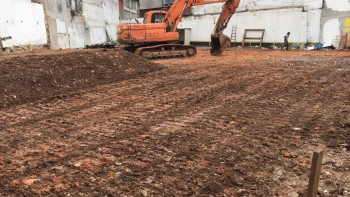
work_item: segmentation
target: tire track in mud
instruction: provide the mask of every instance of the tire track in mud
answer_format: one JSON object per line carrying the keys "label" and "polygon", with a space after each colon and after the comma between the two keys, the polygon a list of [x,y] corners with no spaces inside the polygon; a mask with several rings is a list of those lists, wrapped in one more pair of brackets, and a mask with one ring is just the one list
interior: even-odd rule
{"label": "tire track in mud", "polygon": [[[314,99],[300,88],[305,82],[305,78],[338,78],[337,74],[330,72],[334,67],[320,68],[307,68],[303,73],[299,73],[285,63],[271,69],[273,62],[260,60],[261,67],[250,66],[252,62],[241,62],[216,67],[197,65],[190,69],[170,67],[164,71],[141,78],[97,87],[70,97],[48,103],[30,104],[2,111],[0,117],[5,118],[1,133],[5,135],[1,140],[1,151],[10,154],[0,156],[0,178],[4,178],[0,185],[18,190],[19,186],[13,186],[11,181],[24,177],[46,175],[45,182],[38,182],[38,187],[47,184],[54,187],[57,176],[64,175],[66,182],[60,191],[78,195],[79,184],[88,185],[83,192],[92,194],[93,192],[136,195],[143,188],[147,188],[150,193],[156,195],[177,195],[226,194],[237,195],[237,190],[244,188],[246,193],[258,196],[270,196],[284,191],[286,180],[271,180],[276,167],[280,167],[287,176],[302,182],[304,177],[299,178],[289,165],[298,166],[297,161],[288,162],[280,155],[287,147],[297,151],[300,142],[305,143],[310,141],[298,138],[297,133],[286,133],[298,118],[305,124],[315,121],[326,121],[333,117],[331,112],[318,117],[319,111],[307,107],[314,103],[326,105],[329,101]],[[28,194],[45,194],[45,190],[34,187]],[[120,174],[112,179],[106,175],[111,172]],[[3,165],[8,160],[12,160],[12,165]],[[299,171],[305,171],[306,166],[299,166]],[[306,148],[302,154],[307,153],[311,148]],[[56,174],[52,178],[46,174]],[[298,101],[305,96],[304,102]],[[301,74],[294,78],[294,73]],[[262,186],[257,191],[256,185]],[[338,181],[342,186],[346,183]],[[108,187],[105,183],[116,188]]]}
{"label": "tire track in mud", "polygon": [[[82,109],[81,111],[79,107],[74,109],[70,111],[63,111],[68,114],[66,114],[61,117],[59,116],[64,113],[63,112],[62,112],[59,114],[50,115],[46,118],[50,119],[54,117],[58,118],[59,119],[52,122],[49,122],[41,120],[39,121],[35,120],[31,122],[28,122],[23,125],[22,124],[14,125],[10,125],[10,127],[17,127],[21,128],[24,127],[23,130],[25,130],[29,129],[33,127],[32,123],[37,123],[35,124],[39,126],[39,130],[48,130],[51,128],[60,128],[65,121],[68,121],[80,114],[84,114],[84,116],[80,119],[84,119],[84,118],[92,115],[91,110],[92,109],[88,108],[84,112],[84,107],[86,107],[86,105],[82,105]],[[212,96],[207,97],[209,98],[202,99],[201,97],[206,94],[208,88],[205,87],[209,84],[203,84],[204,88],[197,90],[199,94],[198,96],[196,92],[191,91],[191,94],[195,96],[194,97],[192,102],[197,103],[205,101],[205,104],[209,104],[212,100]],[[106,98],[108,99],[96,100],[94,101],[97,103],[106,103],[101,107],[97,106],[93,107],[93,108],[92,112],[98,115],[98,114],[102,112],[109,111],[116,111],[121,112],[116,109],[110,108],[111,103],[105,102],[111,99],[112,98]],[[166,93],[166,95],[170,97],[174,100],[175,100],[174,105],[176,105],[176,102],[180,102],[179,103],[183,102],[181,99],[174,97],[178,93],[184,91],[177,87],[176,90],[173,95]],[[215,96],[215,92],[220,92],[226,86],[224,85],[218,86],[214,84],[214,88],[209,87],[210,91],[208,92]],[[134,117],[138,114],[144,110],[144,106],[140,105],[139,110],[136,110],[136,114],[130,113],[127,116]],[[170,109],[167,113],[171,114],[175,111],[181,111],[184,109],[178,107],[172,108],[174,109]],[[75,136],[65,136],[65,138],[70,138],[70,139],[67,143],[71,142],[73,143]],[[140,102],[140,101],[145,99],[145,96],[141,96],[141,100],[135,100],[129,101],[129,103],[134,102]],[[97,127],[99,132],[103,131],[103,127],[97,125]],[[67,149],[69,150],[65,150],[65,152],[69,152],[73,153],[74,151],[71,149]],[[104,119],[100,117],[100,122],[103,124],[105,120]],[[186,88],[192,84],[185,83],[184,86]],[[83,133],[81,133],[78,135],[90,133],[92,131],[87,131]],[[60,159],[68,159],[72,156],[68,156],[66,157]],[[127,107],[127,109],[124,110],[124,114],[125,113],[129,112]],[[134,121],[133,118],[127,121],[126,124],[128,124],[128,121]],[[41,164],[36,164],[40,169]],[[135,111],[135,107],[136,109],[138,108],[134,106],[132,107]],[[192,118],[192,122],[196,120],[197,119]],[[41,148],[35,146],[37,150]],[[170,123],[174,125],[178,123]],[[32,136],[27,136],[28,139]],[[191,80],[192,83],[196,81]],[[163,95],[159,95],[161,96],[160,101]],[[210,80],[208,83],[212,83]],[[171,87],[170,85],[170,89],[174,89]],[[187,100],[187,97],[185,97],[185,100]],[[97,109],[98,113],[96,112],[96,107]],[[68,127],[73,127],[69,125],[68,125]],[[35,133],[35,130],[31,132]],[[22,155],[18,155],[19,158]],[[102,97],[105,98],[104,94]],[[160,115],[159,117],[163,116],[164,115]],[[66,132],[64,131],[58,131],[61,132]],[[110,89],[109,87],[106,88]],[[114,92],[113,88],[112,91]],[[77,102],[76,100],[74,103]],[[43,135],[45,135],[44,132]],[[55,144],[54,141],[53,144]],[[119,97],[118,100],[120,99]],[[60,108],[62,107],[61,105]],[[56,110],[51,110],[54,111]],[[21,140],[24,141],[26,140]]]}
{"label": "tire track in mud", "polygon": [[[283,118],[277,108],[276,110],[275,119],[284,125],[276,130],[281,129],[284,131],[290,131],[293,125],[302,126],[305,128],[312,128],[316,126],[309,125],[311,124],[309,123],[325,125],[330,120],[327,114],[323,113],[328,111],[324,109],[318,111],[314,109],[307,107],[312,103],[318,100],[317,98],[312,98],[313,92],[309,90],[305,90],[301,87],[304,85],[304,79],[309,78],[315,78],[317,79],[322,77],[331,79],[340,77],[335,74],[331,71],[337,67],[333,67],[329,68],[329,72],[327,74],[324,70],[320,70],[315,67],[311,72],[305,73],[301,76],[295,77],[297,78],[288,76],[288,74],[293,74],[292,72],[282,76],[285,80],[289,82],[288,84],[278,84],[279,87],[282,86],[287,87],[285,88],[276,89],[272,91],[268,91],[268,94],[257,94],[250,99],[257,103],[252,105],[244,99],[237,99],[246,104],[250,104],[248,108],[253,109],[266,108],[264,101],[268,101],[272,98],[276,98],[276,95],[285,96],[286,94],[297,95],[301,98],[307,99],[307,101],[298,103],[298,99],[291,101],[289,98],[288,102],[297,104],[289,107],[291,111],[288,115],[292,114],[291,118],[294,119],[287,118]],[[281,145],[285,150],[285,146],[290,146],[287,140],[293,139],[296,140],[300,140],[297,136],[282,134],[282,135],[287,137]],[[270,89],[267,87],[272,80],[267,80],[266,79],[261,83],[257,83],[254,87],[258,87],[264,90]],[[313,135],[313,140],[319,139],[320,135],[315,132],[308,129],[302,133],[310,132],[310,135]],[[261,141],[269,142],[268,138],[272,136],[257,137],[262,133],[256,133],[257,139],[264,139]],[[249,90],[250,95],[258,89],[253,89]],[[270,112],[275,109],[270,107],[266,112]],[[216,111],[223,112],[227,108],[219,109]],[[249,138],[245,141],[249,147]],[[297,93],[294,93],[293,88],[297,88]],[[266,156],[271,157],[271,155],[267,154],[260,154]],[[304,167],[303,170],[307,173],[307,168]],[[214,117],[208,118],[203,117],[204,120],[213,118]],[[317,145],[318,143],[311,142],[311,144]],[[286,89],[293,90],[290,92],[286,91]],[[206,125],[208,129],[212,125]],[[278,185],[279,181],[273,184]],[[296,120],[295,118],[299,119],[299,121],[295,122]],[[295,176],[294,176],[290,176],[292,177],[291,182]],[[332,108],[327,106],[328,110]],[[317,89],[317,86],[313,87],[313,88]],[[238,108],[242,110],[242,106]],[[265,152],[270,152],[265,149]],[[275,151],[280,152],[280,149]],[[250,123],[253,127],[255,125]],[[256,146],[252,148],[257,149]],[[240,112],[234,112],[238,114]],[[250,134],[255,131],[251,131]],[[286,129],[285,126],[287,126],[287,130]],[[264,147],[259,147],[260,149]],[[312,102],[310,102],[310,98]],[[298,122],[302,121],[302,123]],[[258,125],[262,123],[258,123]],[[269,119],[265,120],[268,121]]]}

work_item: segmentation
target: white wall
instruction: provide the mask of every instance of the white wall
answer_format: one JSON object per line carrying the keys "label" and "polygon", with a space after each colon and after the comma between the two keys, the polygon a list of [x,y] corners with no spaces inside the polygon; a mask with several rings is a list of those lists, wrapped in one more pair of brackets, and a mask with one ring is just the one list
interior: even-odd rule
{"label": "white wall", "polygon": [[327,8],[328,8],[334,11],[344,12],[345,11],[350,11],[350,1],[348,0],[325,0],[325,1]]}
{"label": "white wall", "polygon": [[[283,42],[283,37],[287,32],[291,32],[290,41],[293,42],[306,42],[308,38],[308,12],[303,12],[302,8],[292,8],[288,9],[265,10],[248,12],[239,12],[233,15],[228,26],[224,32],[227,36],[231,36],[232,27],[233,25],[237,26],[237,42],[242,42],[245,29],[265,29],[264,42],[272,43]],[[208,15],[185,17],[179,25],[179,28],[191,28],[191,42],[210,42],[210,35],[214,28],[216,22],[219,15],[215,14],[216,15]],[[309,35],[312,35],[314,40],[318,40],[318,31],[316,30]]]}
{"label": "white wall", "polygon": [[[76,48],[83,48],[88,45],[94,45],[117,40],[117,25],[119,22],[119,9],[118,0],[81,0],[81,10],[74,10],[67,4],[67,0],[46,0],[45,5],[47,14],[49,18],[49,26],[51,42],[51,48],[55,49]],[[75,11],[75,15],[71,15],[71,11]]]}
{"label": "white wall", "polygon": [[326,21],[323,25],[323,40],[325,41],[324,45],[327,46],[332,46],[333,40],[337,38],[336,37],[340,35],[341,33],[339,29],[340,24],[339,19],[335,18],[336,19],[330,19]]}
{"label": "white wall", "polygon": [[[322,9],[323,1],[324,0],[241,0],[240,3],[239,7],[237,10],[237,12],[255,11],[259,10],[280,9],[300,7],[304,7],[306,9],[304,10]],[[215,3],[217,4],[204,5],[192,7],[192,14],[194,15],[213,14],[217,14],[221,12],[223,3]],[[335,0],[331,0],[329,1],[333,1]]]}
{"label": "white wall", "polygon": [[29,0],[1,0],[0,13],[0,37],[5,37],[10,36],[13,38],[2,42],[4,47],[10,47],[26,45],[43,45],[47,43],[47,38],[45,26],[45,20],[43,6],[40,4],[33,3]]}
{"label": "white wall", "polygon": [[321,28],[320,30],[321,22],[321,18],[322,10],[320,9],[316,9],[314,10],[308,10],[307,13],[307,42],[316,43],[320,42],[320,36]]}
{"label": "white wall", "polygon": [[92,0],[83,0],[83,15],[85,19],[86,34],[85,35],[86,45],[90,45],[99,44],[109,41],[117,41],[117,25],[119,22],[119,9],[118,0],[96,0],[92,2],[94,3],[88,2]]}
{"label": "white wall", "polygon": [[[287,32],[291,32],[290,42],[319,42],[320,38],[320,25],[322,10],[323,0],[241,0],[240,5],[236,12],[233,16],[227,28],[224,33],[229,36],[231,35],[232,25],[237,25],[237,42],[242,42],[244,31],[246,29],[266,29],[264,40],[264,42],[274,43],[277,42],[283,42],[283,37]],[[220,12],[221,12],[223,3],[218,3],[216,4],[205,5],[192,7],[192,16],[183,18],[179,28],[187,27],[192,29],[191,42],[210,42],[210,36]]]}

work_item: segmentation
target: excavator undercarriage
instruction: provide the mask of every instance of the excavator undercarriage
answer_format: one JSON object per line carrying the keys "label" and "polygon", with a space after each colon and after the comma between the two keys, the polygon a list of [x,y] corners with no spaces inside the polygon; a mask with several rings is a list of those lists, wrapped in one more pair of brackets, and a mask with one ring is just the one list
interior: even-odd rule
{"label": "excavator undercarriage", "polygon": [[143,57],[147,59],[164,58],[188,57],[192,57],[197,54],[197,50],[195,46],[189,45],[169,44],[163,44],[161,45],[150,46],[137,48],[135,52],[138,55]]}

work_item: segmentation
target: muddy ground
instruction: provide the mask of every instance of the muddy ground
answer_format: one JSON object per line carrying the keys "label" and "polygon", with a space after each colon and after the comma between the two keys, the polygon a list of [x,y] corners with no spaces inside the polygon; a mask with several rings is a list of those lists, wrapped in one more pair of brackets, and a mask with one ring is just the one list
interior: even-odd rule
{"label": "muddy ground", "polygon": [[62,95],[66,95],[83,89],[92,87],[103,84],[109,83],[141,76],[146,73],[161,69],[161,66],[147,62],[142,59],[122,50],[88,50],[86,51],[73,51],[68,53],[64,53],[35,55],[20,55],[2,60],[0,63],[1,72],[0,73],[0,108],[31,102],[44,99],[53,99]]}
{"label": "muddy ground", "polygon": [[[326,145],[319,191],[319,196],[350,196],[350,53],[346,51],[282,51],[237,49],[226,51],[222,57],[210,57],[208,49],[201,49],[195,58],[163,60],[154,60],[154,64],[145,60],[138,60],[129,54],[130,58],[141,71],[120,79],[100,81],[61,91],[54,89],[39,99],[28,99],[24,101],[8,103],[0,109],[0,196],[234,196],[286,196],[297,193],[303,197],[307,187],[312,151],[320,144]],[[66,69],[71,65],[73,69],[83,70],[85,66],[99,67],[100,63],[78,62],[74,65],[69,63],[72,53],[61,53],[57,55],[50,54],[22,55],[18,57],[0,58],[2,78],[10,68],[19,72],[26,67],[36,67],[38,61],[53,62],[58,57],[57,74],[61,65]],[[115,58],[101,60],[104,73],[114,69]],[[97,58],[96,49],[78,53],[81,60]],[[120,51],[107,50],[107,57]],[[62,76],[62,83],[72,84],[72,81],[65,82]],[[29,90],[32,84],[22,87]],[[35,73],[26,73],[26,78]],[[117,69],[118,73],[127,72]]]}

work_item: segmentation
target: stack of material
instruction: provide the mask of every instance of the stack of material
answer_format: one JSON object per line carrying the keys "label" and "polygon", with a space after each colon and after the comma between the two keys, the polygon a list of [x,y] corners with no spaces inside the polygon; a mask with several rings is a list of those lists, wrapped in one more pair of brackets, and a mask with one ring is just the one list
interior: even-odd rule
{"label": "stack of material", "polygon": [[338,50],[342,50],[348,48],[349,48],[350,44],[350,32],[344,32],[339,36],[338,36],[336,40],[333,41],[333,43],[334,47]]}

